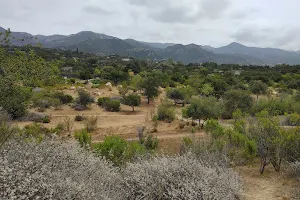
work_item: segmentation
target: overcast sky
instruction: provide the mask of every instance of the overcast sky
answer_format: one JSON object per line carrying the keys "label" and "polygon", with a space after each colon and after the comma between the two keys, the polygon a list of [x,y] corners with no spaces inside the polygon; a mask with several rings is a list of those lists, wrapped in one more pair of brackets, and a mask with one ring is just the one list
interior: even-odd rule
{"label": "overcast sky", "polygon": [[181,43],[185,44],[192,43],[204,45],[211,45],[216,47],[228,44],[232,42],[238,42],[246,45],[264,47],[277,47],[290,50],[295,50],[300,49],[300,14],[299,10],[300,4],[300,0],[0,0],[0,26],[16,31],[28,32],[34,34],[70,34],[85,30],[103,33],[121,38],[132,38],[138,40],[148,41]]}

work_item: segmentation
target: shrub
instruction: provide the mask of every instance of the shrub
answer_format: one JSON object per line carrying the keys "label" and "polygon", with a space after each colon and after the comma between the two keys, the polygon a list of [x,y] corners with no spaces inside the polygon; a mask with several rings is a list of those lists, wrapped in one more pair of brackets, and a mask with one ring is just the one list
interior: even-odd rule
{"label": "shrub", "polygon": [[104,107],[106,102],[110,100],[110,98],[106,97],[101,97],[100,99],[99,97],[97,104],[100,106]]}
{"label": "shrub", "polygon": [[121,176],[117,168],[113,168],[112,165],[103,159],[97,158],[88,152],[80,149],[77,145],[65,142],[49,140],[44,140],[38,143],[34,142],[25,142],[21,139],[11,140],[6,143],[3,150],[1,149],[0,175],[1,185],[0,199],[70,199],[70,197],[75,200],[88,199],[123,199],[123,189],[119,187]]}
{"label": "shrub", "polygon": [[120,105],[121,107],[120,101],[116,100],[108,100],[110,101],[106,101],[105,104],[105,110],[111,112],[119,112],[120,110]]}
{"label": "shrub", "polygon": [[76,115],[75,117],[75,121],[83,121],[85,118],[84,117],[80,115]]}
{"label": "shrub", "polygon": [[51,132],[59,135],[61,133],[65,130],[65,125],[63,124],[58,124],[55,128],[51,130]]}
{"label": "shrub", "polygon": [[13,81],[7,79],[7,80],[0,75],[0,104],[3,109],[13,118],[16,118],[21,117],[25,115],[27,111],[28,101],[31,95],[31,93],[28,89],[15,84]]}
{"label": "shrub", "polygon": [[125,163],[126,159],[125,153],[128,145],[126,140],[125,140],[118,136],[109,136],[107,137],[106,137],[103,143],[95,144],[94,147],[95,152],[100,155],[111,161],[116,165],[121,165]]}
{"label": "shrub", "polygon": [[158,157],[148,160],[142,160],[136,163],[129,164],[124,171],[124,179],[122,179],[122,185],[127,192],[125,194],[124,199],[181,199],[185,200],[190,199],[201,199],[205,200],[212,199],[216,199],[231,200],[238,199],[241,191],[241,181],[237,173],[232,170],[217,166],[210,166],[190,155],[182,155],[184,156],[164,157]]}
{"label": "shrub", "polygon": [[91,134],[89,133],[88,132],[86,129],[81,129],[83,130],[76,131],[74,135],[75,139],[77,139],[81,147],[88,149],[90,148],[91,144]]}
{"label": "shrub", "polygon": [[285,120],[284,125],[291,126],[300,126],[300,115],[297,113],[294,113],[290,114],[289,115],[287,114],[285,115],[286,119]]}
{"label": "shrub", "polygon": [[98,117],[96,116],[94,117],[87,117],[85,120],[85,126],[87,131],[90,132],[91,132],[97,129],[97,127]]}
{"label": "shrub", "polygon": [[79,97],[76,100],[76,101],[78,104],[83,106],[86,107],[90,104],[94,102],[94,99],[85,91],[81,89],[81,90],[78,91],[78,93]]}
{"label": "shrub", "polygon": [[42,120],[43,123],[50,123],[50,117],[49,116],[45,116]]}
{"label": "shrub", "polygon": [[175,109],[172,107],[168,105],[160,105],[158,108],[157,114],[158,116],[158,120],[162,120],[164,121],[171,122],[175,120]]}
{"label": "shrub", "polygon": [[25,142],[21,140],[9,140],[3,147],[3,151],[1,151],[0,173],[1,187],[0,199],[69,199],[71,196],[73,200],[86,199],[111,199],[115,200],[124,199],[181,199],[185,200],[190,199],[221,199],[228,200],[239,199],[241,191],[241,181],[237,173],[221,165],[213,165],[207,164],[209,159],[215,163],[219,159],[214,155],[201,156],[201,160],[190,155],[186,155],[169,157],[154,157],[150,159],[143,159],[137,162],[130,163],[121,169],[113,167],[112,164],[101,158],[93,156],[90,152],[81,150],[76,145],[71,143],[52,140],[44,140],[40,143],[30,142]]}
{"label": "shrub", "polygon": [[143,143],[143,144],[146,148],[148,150],[152,151],[156,149],[158,147],[159,141],[158,139],[153,137],[154,136],[148,135],[150,136],[147,136]]}
{"label": "shrub", "polygon": [[74,123],[71,119],[70,117],[65,117],[64,120],[64,125],[63,123],[64,129],[64,130],[69,131],[71,131],[74,125]]}
{"label": "shrub", "polygon": [[134,107],[136,106],[140,106],[141,102],[141,97],[139,95],[135,94],[131,94],[123,97],[123,102],[122,100],[123,104],[133,107],[132,108],[133,113],[134,111]]}
{"label": "shrub", "polygon": [[33,123],[33,124],[25,126],[21,133],[21,135],[27,138],[32,138],[30,137],[37,138],[38,140],[42,140],[45,137],[50,137],[51,135],[51,131],[43,126],[43,125],[35,123]]}
{"label": "shrub", "polygon": [[73,101],[73,97],[71,95],[65,94],[62,92],[55,92],[53,96],[58,99],[59,99],[62,104],[66,104],[74,102]]}

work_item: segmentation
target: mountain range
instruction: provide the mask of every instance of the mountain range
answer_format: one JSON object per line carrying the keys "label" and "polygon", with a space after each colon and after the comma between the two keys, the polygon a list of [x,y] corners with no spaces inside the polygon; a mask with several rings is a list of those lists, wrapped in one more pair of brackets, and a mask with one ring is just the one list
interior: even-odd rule
{"label": "mountain range", "polygon": [[[16,46],[20,46],[29,44],[34,45],[41,43],[44,48],[56,48],[68,50],[74,50],[78,49],[83,52],[107,55],[117,54],[123,56],[132,56],[137,58],[157,60],[163,60],[171,58],[176,61],[180,61],[184,63],[198,63],[209,62],[243,64],[266,65],[272,65],[284,63],[289,64],[300,64],[300,51],[289,51],[273,48],[268,48],[248,47],[235,42],[223,47],[217,48],[209,46],[204,46],[193,44],[186,45],[169,43],[154,43],[139,41],[132,39],[119,39],[119,38],[103,34],[96,33],[89,31],[83,31],[78,33],[69,35],[52,35],[48,36],[40,35],[33,35],[29,33],[21,32],[11,32],[10,43]],[[5,32],[4,28],[0,27],[0,32]]]}

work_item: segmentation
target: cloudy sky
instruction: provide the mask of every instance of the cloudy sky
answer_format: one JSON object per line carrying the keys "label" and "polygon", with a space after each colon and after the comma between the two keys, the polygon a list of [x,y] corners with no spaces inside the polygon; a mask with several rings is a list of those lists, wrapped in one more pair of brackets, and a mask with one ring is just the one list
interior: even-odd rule
{"label": "cloudy sky", "polygon": [[239,42],[246,45],[264,47],[277,47],[290,50],[295,50],[300,49],[300,14],[299,10],[300,4],[300,0],[178,0],[0,0],[0,26],[16,31],[28,32],[34,34],[70,34],[85,30],[103,33],[121,38],[132,38],[138,40],[148,41],[181,43],[186,44],[192,43],[204,45],[211,45],[217,47],[233,42]]}

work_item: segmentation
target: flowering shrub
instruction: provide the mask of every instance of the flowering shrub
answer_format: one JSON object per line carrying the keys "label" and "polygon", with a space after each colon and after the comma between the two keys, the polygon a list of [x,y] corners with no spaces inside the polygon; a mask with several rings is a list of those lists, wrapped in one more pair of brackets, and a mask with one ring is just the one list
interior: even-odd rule
{"label": "flowering shrub", "polygon": [[240,191],[240,181],[238,175],[234,172],[232,170],[220,167],[213,167],[205,165],[199,160],[190,155],[182,155],[184,156],[166,157],[156,157],[152,159],[129,164],[123,172],[124,176],[122,183],[125,193],[124,199],[187,199],[204,199],[202,200],[212,199],[229,200],[238,199],[238,195]]}
{"label": "flowering shrub", "polygon": [[240,192],[240,180],[238,175],[231,170],[224,167],[219,167],[211,166],[190,155],[186,155],[170,157],[154,157],[150,159],[140,159],[140,161],[127,164],[124,168],[113,167],[111,163],[90,153],[90,152],[80,148],[73,143],[62,143],[53,139],[47,139],[39,142],[10,139],[1,147],[0,154],[0,199],[98,199],[102,200],[145,199],[218,199],[227,200],[237,199]]}

